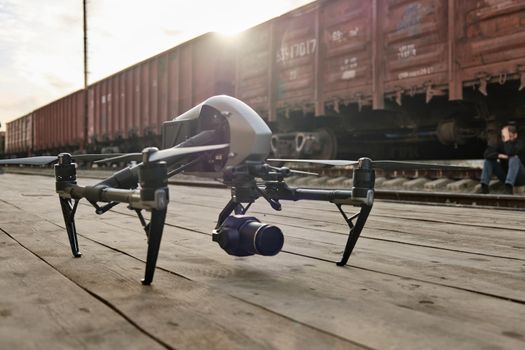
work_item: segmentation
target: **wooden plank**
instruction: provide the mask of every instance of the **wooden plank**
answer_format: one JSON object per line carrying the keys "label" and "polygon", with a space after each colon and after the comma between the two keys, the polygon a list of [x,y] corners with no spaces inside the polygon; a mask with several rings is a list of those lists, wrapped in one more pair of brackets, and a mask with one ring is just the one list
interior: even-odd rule
{"label": "wooden plank", "polygon": [[[291,318],[374,348],[406,347],[415,348],[438,348],[447,347],[458,348],[475,344],[481,348],[504,343],[511,348],[519,345],[512,339],[505,339],[504,334],[524,334],[523,326],[506,330],[510,324],[516,325],[524,323],[525,306],[506,301],[429,284],[404,277],[383,275],[364,270],[338,268],[332,264],[306,257],[284,254],[271,258],[258,257],[242,258],[233,258],[224,254],[207,236],[168,228],[166,232],[159,261],[160,266],[176,273],[221,289],[230,294]],[[104,234],[96,230],[88,235],[105,244],[112,244],[135,256],[144,256],[144,245],[129,237],[132,233],[129,224],[127,232],[117,228],[110,242]],[[78,221],[87,225],[91,220],[87,218]],[[113,217],[104,221],[113,223],[119,218]],[[392,319],[397,320],[391,324],[383,321]],[[139,231],[135,233],[139,238],[143,234]],[[498,339],[487,339],[488,334]],[[359,324],[357,329],[351,326]]]}
{"label": "wooden plank", "polygon": [[[525,293],[522,289],[523,283],[522,279],[524,260],[511,259],[473,254],[468,254],[452,250],[444,250],[421,246],[401,244],[394,241],[386,241],[361,239],[350,263],[353,266],[445,285],[496,295],[501,297],[525,301]],[[285,250],[294,253],[334,262],[339,261],[346,241],[346,235],[336,235],[320,230],[316,227],[298,227],[294,221],[281,220],[278,224],[285,234]],[[177,215],[168,217],[168,221],[183,227],[198,230],[205,223],[204,219],[188,216],[189,211],[181,212]],[[276,223],[267,217],[264,222]],[[331,229],[328,224],[325,229]]]}
{"label": "wooden plank", "polygon": [[[384,273],[352,268],[340,269],[325,261],[285,253],[272,258],[255,257],[236,259],[225,255],[206,235],[181,229],[168,227],[166,231],[159,261],[160,265],[169,270],[223,291],[236,297],[300,322],[353,341],[379,348],[407,347],[412,348],[487,348],[492,347],[521,348],[524,331],[524,304],[510,302],[484,295],[419,281],[401,276],[391,276]],[[83,207],[79,213],[79,227],[91,238],[140,258],[145,255],[144,236],[135,223],[136,219],[118,214],[108,213],[104,220],[93,220],[92,210]],[[60,219],[43,192],[42,197],[29,203],[32,212],[50,214],[50,220],[59,223]],[[2,198],[9,197],[10,202],[18,197],[13,192],[7,191]],[[185,226],[181,219],[186,216],[178,215],[175,219],[177,225]],[[312,241],[312,249],[317,249],[320,242]],[[206,232],[209,228],[201,226],[200,231]],[[208,198],[202,197],[201,202],[208,202]],[[81,245],[85,246],[85,239],[81,239]],[[203,219],[202,226],[209,225]],[[65,243],[65,232],[62,239]]]}
{"label": "wooden plank", "polygon": [[[453,230],[437,231],[436,236],[443,237],[444,248],[436,250],[432,246],[435,239],[431,238],[431,246],[411,245],[398,241],[403,228],[392,219],[384,232],[372,230],[373,241],[365,239],[371,234],[368,226],[350,262],[352,266],[369,269],[444,285],[471,290],[506,298],[525,301],[525,292],[520,286],[523,262],[518,259],[507,259],[503,257],[483,255],[473,253],[466,255],[457,249],[462,247],[457,244],[458,239],[448,237]],[[265,220],[279,225],[286,232],[286,242],[285,249],[291,252],[327,260],[337,261],[346,242],[347,228],[344,224],[313,224],[309,231],[300,225],[305,219],[291,220],[277,215],[265,214]],[[208,209],[204,205],[189,207],[182,203],[172,203],[171,209],[175,212],[176,223],[190,229],[198,230],[205,221],[209,229],[202,233],[209,233],[214,224],[218,210]],[[433,228],[429,228],[411,240],[417,242],[423,240]],[[479,239],[464,238],[467,244],[480,243]],[[493,246],[493,238],[485,245],[489,247]],[[384,239],[385,232],[389,234],[392,239]],[[302,216],[315,217],[314,212]],[[520,258],[523,254],[519,251],[515,255]],[[342,221],[336,215],[335,220]],[[168,216],[168,223],[172,220]],[[407,236],[415,236],[411,233]]]}
{"label": "wooden plank", "polygon": [[[501,227],[491,225],[487,226],[480,224],[476,226],[466,225],[459,219],[457,223],[452,221],[456,215],[463,216],[468,215],[473,218],[484,218],[488,216],[484,210],[478,213],[469,209],[462,210],[458,209],[440,219],[432,220],[429,213],[422,214],[417,212],[418,206],[411,207],[410,214],[414,214],[415,219],[404,217],[405,207],[398,204],[397,215],[376,215],[377,208],[374,208],[363,233],[364,238],[384,239],[395,240],[412,244],[422,244],[442,248],[453,248],[459,250],[470,250],[474,253],[490,255],[502,255],[519,259],[523,257],[523,251],[525,247],[522,242],[525,235],[525,218],[521,220],[521,215],[515,213],[512,217],[517,224],[523,228],[504,228],[503,224],[498,223]],[[318,226],[320,230],[334,230],[342,234],[347,232],[347,226],[336,209],[326,203],[314,203],[310,202],[310,206],[316,204],[318,207],[297,207],[295,203],[284,203],[282,212],[277,213],[265,206],[265,202],[261,199],[249,212],[266,215],[279,224],[279,218],[284,216],[288,218],[296,219],[300,225],[309,225]],[[192,193],[192,196],[179,194],[174,198],[173,202],[200,207],[221,208],[221,203],[208,199],[202,204],[195,200],[199,196]],[[494,246],[494,234],[496,228],[499,240],[498,244]],[[381,230],[380,234],[369,234],[371,229]],[[436,206],[436,210],[444,208]],[[510,221],[508,217],[502,220]],[[334,224],[329,228],[327,224]],[[223,197],[227,198],[226,192]]]}
{"label": "wooden plank", "polygon": [[[166,349],[160,344],[78,286],[22,247],[5,233],[0,231],[0,323],[0,349],[69,349],[73,348],[98,349],[133,348],[140,349]],[[9,220],[3,207],[1,222]],[[47,229],[43,228],[39,232],[44,235]]]}
{"label": "wooden plank", "polygon": [[[294,347],[307,348],[365,349],[354,343],[287,319],[274,313],[238,300],[216,290],[164,271],[156,271],[155,286],[148,287],[142,286],[137,280],[145,265],[140,261],[117,251],[89,241],[83,241],[85,256],[80,259],[73,259],[67,254],[68,246],[63,239],[63,230],[55,225],[36,217],[32,220],[28,212],[16,210],[4,203],[0,203],[0,226],[65,276],[111,305],[126,317],[164,343],[173,348],[240,349],[265,349],[269,348],[286,349]],[[28,220],[22,225],[9,219],[11,217],[29,216]],[[48,285],[51,290],[56,289],[57,285]],[[45,233],[45,239],[41,238]]]}
{"label": "wooden plank", "polygon": [[[412,238],[416,237],[417,243],[422,243],[421,239],[429,238],[428,242],[423,243],[442,248],[453,245],[460,249],[467,249],[469,244],[479,247],[478,252],[486,254],[490,254],[486,249],[508,247],[515,258],[523,257],[523,247],[522,238],[525,233],[525,217],[517,212],[509,210],[458,208],[376,202],[363,236],[367,237],[368,228],[376,228],[382,231],[380,235],[370,237],[376,239],[395,238],[388,234],[393,231],[399,242],[404,240],[408,243],[415,243]],[[306,201],[294,202],[296,203],[284,202],[284,210],[277,215],[318,222],[322,225],[325,221],[340,226],[342,232],[346,231],[345,225],[336,209],[331,204]],[[221,189],[171,186],[172,200],[172,207],[176,206],[178,202],[200,206],[208,206],[214,208],[223,208],[229,197],[229,190]],[[455,231],[454,238],[449,234],[451,226],[426,225],[424,220],[428,220],[432,215],[445,216],[441,219],[443,225],[466,226],[470,224],[478,226],[464,227]],[[487,238],[492,244],[494,229],[498,230],[499,244],[495,246],[491,244],[477,244],[480,239]],[[55,187],[52,179],[39,176],[31,176],[39,184],[48,184],[47,188]],[[261,205],[264,210],[252,212],[273,214],[262,199],[255,204]],[[81,183],[92,184],[100,180],[86,179]],[[383,207],[389,210],[391,214],[386,215],[382,214]],[[203,202],[196,199],[203,196],[207,199]],[[422,236],[415,235],[422,231],[426,234]],[[306,209],[311,209],[316,215],[312,215]],[[399,221],[402,225],[391,226]],[[440,223],[438,219],[430,222]],[[26,194],[32,194],[27,189]],[[16,175],[6,174],[7,177]]]}
{"label": "wooden plank", "polygon": [[[388,242],[362,239],[350,262],[351,266],[419,280],[495,296],[525,302],[525,291],[520,287],[523,287],[522,275],[525,262],[521,260],[477,255],[454,251],[447,251],[426,247],[405,245],[394,242]],[[283,249],[288,252],[333,262],[339,261],[346,241],[346,235],[335,235],[313,228],[300,227],[289,224],[283,224],[282,219],[278,226],[285,232],[285,245]],[[184,207],[177,206],[167,220],[175,227],[179,227],[210,235],[214,222],[209,219],[216,212],[200,210],[197,214],[194,207],[187,211]],[[108,223],[118,229],[126,229],[133,220],[127,219],[120,219],[112,217]],[[271,220],[266,222],[275,223]]]}
{"label": "wooden plank", "polygon": [[[455,224],[462,224],[468,226],[481,227],[479,226],[503,229],[509,229],[525,231],[524,227],[525,223],[525,215],[521,215],[520,211],[503,209],[501,210],[482,208],[463,208],[446,206],[400,203],[396,203],[381,201],[376,201],[374,205],[373,212],[374,217],[390,217],[424,221],[432,220],[445,223],[452,221]],[[184,189],[175,198],[175,200],[194,202],[193,198],[198,198],[204,196],[209,198],[208,204],[225,205],[229,197],[229,190],[225,189],[191,187],[185,190],[183,186],[173,186],[175,192],[179,188]],[[338,211],[327,203],[323,206],[320,202],[310,201],[300,201],[293,203],[286,201],[281,202],[289,209],[301,210],[305,209],[320,210],[324,213],[329,212],[336,212]]]}

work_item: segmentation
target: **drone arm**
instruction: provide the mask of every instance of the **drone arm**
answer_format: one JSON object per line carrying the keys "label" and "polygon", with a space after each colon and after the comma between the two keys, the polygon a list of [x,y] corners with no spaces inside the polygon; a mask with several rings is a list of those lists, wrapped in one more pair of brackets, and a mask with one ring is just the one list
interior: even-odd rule
{"label": "drone arm", "polygon": [[141,190],[128,190],[106,187],[98,185],[92,186],[81,186],[74,184],[65,189],[65,192],[60,195],[65,197],[69,195],[71,198],[78,199],[85,198],[92,203],[101,202],[111,202],[128,203],[132,209],[143,209],[152,210],[150,209],[164,210],[167,206],[168,202],[167,193],[167,188],[163,188],[155,190],[151,199],[145,200],[141,194]]}
{"label": "drone arm", "polygon": [[356,191],[356,189],[348,190],[331,190],[321,189],[295,188],[289,187],[283,182],[268,182],[265,186],[258,188],[262,191],[270,198],[277,200],[289,200],[293,201],[304,200],[327,201],[336,204],[341,204],[357,206],[363,205],[372,205],[373,199],[373,190],[369,190],[364,193]]}
{"label": "drone arm", "polygon": [[115,173],[111,176],[94,186],[95,187],[99,186],[102,187],[110,187],[118,189],[136,189],[139,181],[139,175],[140,167],[137,165],[132,167],[128,167],[119,171]]}

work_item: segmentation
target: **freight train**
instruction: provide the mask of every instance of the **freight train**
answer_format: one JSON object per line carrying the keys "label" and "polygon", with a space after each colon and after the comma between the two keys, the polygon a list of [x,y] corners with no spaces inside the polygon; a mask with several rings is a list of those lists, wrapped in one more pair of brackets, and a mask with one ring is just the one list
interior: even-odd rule
{"label": "freight train", "polygon": [[0,157],[4,157],[3,156],[5,152],[5,131],[0,131]]}
{"label": "freight train", "polygon": [[119,72],[7,124],[6,151],[9,155],[40,154],[82,150],[96,153],[109,148],[121,151],[135,151],[146,145],[160,145],[161,125],[212,95],[228,94],[245,101],[263,117],[273,130],[272,151],[277,157],[308,157],[327,158],[364,156],[404,159],[480,158],[485,144],[497,138],[499,126],[513,121],[521,128],[525,122],[525,0],[319,0],[249,29],[232,41],[212,33],[201,36]]}

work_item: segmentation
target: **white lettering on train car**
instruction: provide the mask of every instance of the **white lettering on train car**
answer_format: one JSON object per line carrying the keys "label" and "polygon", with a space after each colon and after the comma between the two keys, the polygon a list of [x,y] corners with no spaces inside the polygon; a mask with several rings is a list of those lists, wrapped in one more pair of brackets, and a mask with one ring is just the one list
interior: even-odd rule
{"label": "white lettering on train car", "polygon": [[314,37],[313,39],[308,39],[298,43],[290,44],[282,46],[276,53],[276,59],[277,63],[284,62],[298,58],[304,57],[315,53],[317,46],[317,41]]}
{"label": "white lettering on train car", "polygon": [[337,31],[333,31],[331,35],[331,40],[335,42],[341,41],[343,37],[343,32],[339,30],[335,30]]}
{"label": "white lettering on train car", "polygon": [[352,57],[348,58],[344,58],[343,65],[339,68],[342,72],[341,79],[345,80],[352,79],[356,77],[356,70],[358,66],[357,59],[357,57]]}
{"label": "white lettering on train car", "polygon": [[417,54],[415,44],[409,44],[407,45],[403,45],[400,47],[399,47],[397,55],[399,59],[406,59],[410,57],[418,55]]}
{"label": "white lettering on train car", "polygon": [[355,27],[345,32],[344,32],[339,29],[335,30],[330,34],[330,38],[332,42],[341,42],[348,38],[352,38],[357,36],[359,33],[360,29],[359,27]]}
{"label": "white lettering on train car", "polygon": [[434,67],[426,67],[413,71],[407,72],[403,72],[398,74],[398,79],[402,80],[400,79],[412,78],[424,75],[432,74],[434,71]]}

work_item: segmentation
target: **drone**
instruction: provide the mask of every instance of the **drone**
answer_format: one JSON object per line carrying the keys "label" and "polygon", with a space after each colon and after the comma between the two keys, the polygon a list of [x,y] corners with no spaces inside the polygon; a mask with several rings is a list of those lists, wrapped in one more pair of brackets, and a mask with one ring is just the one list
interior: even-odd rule
{"label": "drone", "polygon": [[[232,97],[223,95],[212,97],[170,121],[164,122],[162,128],[163,150],[149,146],[140,153],[116,154],[77,154],[61,153],[57,156],[41,156],[0,160],[0,164],[37,165],[54,165],[56,188],[72,253],[77,258],[81,256],[75,223],[75,215],[80,199],[86,199],[95,209],[96,214],[101,215],[120,203],[125,203],[131,211],[135,211],[148,239],[147,254],[143,285],[150,285],[153,279],[169,202],[168,179],[187,170],[205,174],[221,174],[222,180],[231,190],[231,198],[218,216],[217,223],[212,233],[212,240],[230,255],[242,257],[254,255],[273,256],[280,252],[284,243],[284,233],[275,225],[261,223],[256,217],[247,214],[250,207],[256,200],[262,198],[276,211],[282,210],[281,201],[297,201],[302,200],[325,201],[335,204],[348,226],[349,232],[345,248],[338,266],[346,265],[358,240],[373,206],[374,198],[375,168],[459,168],[454,166],[393,161],[374,161],[369,158],[361,158],[356,161],[336,160],[284,159],[267,159],[271,151],[272,132],[260,116],[251,108],[241,101]],[[285,180],[292,175],[305,172],[272,165],[272,162],[294,162],[353,167],[353,186],[349,189],[318,189],[290,187]],[[77,184],[75,161],[94,161],[98,163],[133,161],[138,162],[118,171],[95,185],[83,186]],[[342,206],[350,206],[357,208],[355,214],[349,215]],[[144,216],[143,211],[150,212],[149,223]]]}

